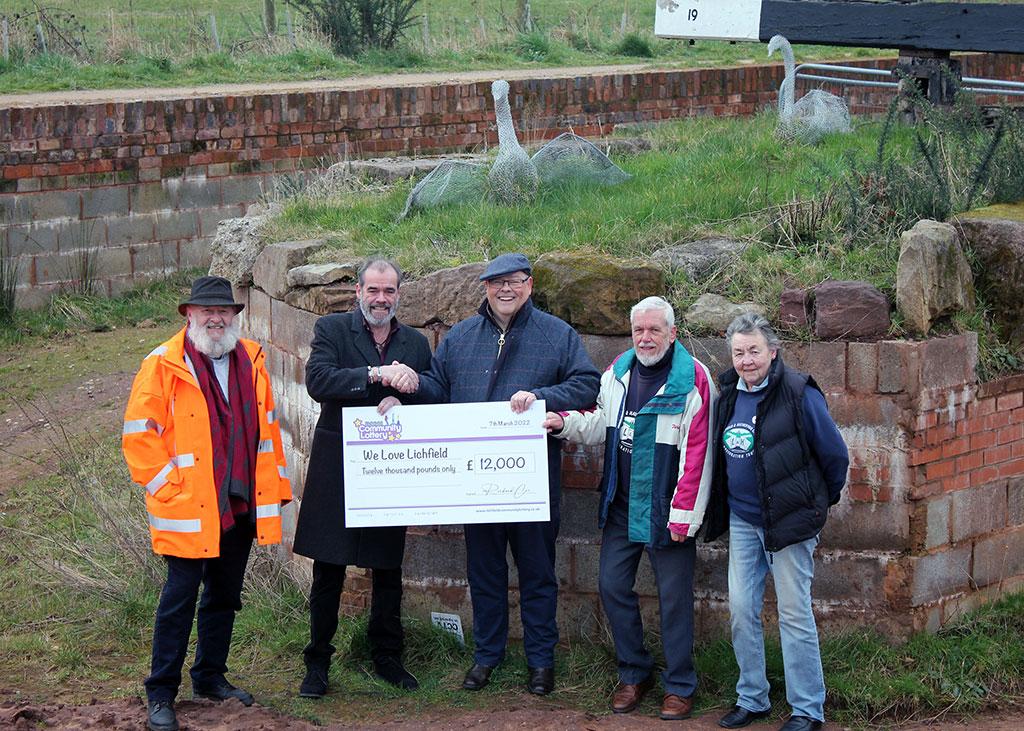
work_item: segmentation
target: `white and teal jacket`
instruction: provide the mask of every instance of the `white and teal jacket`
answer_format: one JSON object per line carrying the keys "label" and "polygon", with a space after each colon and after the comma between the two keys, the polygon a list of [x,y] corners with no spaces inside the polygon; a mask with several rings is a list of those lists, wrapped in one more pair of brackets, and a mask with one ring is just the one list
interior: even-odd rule
{"label": "white and teal jacket", "polygon": [[[717,395],[709,370],[676,341],[670,371],[665,384],[638,413],[635,421],[629,495],[628,534],[630,540],[658,547],[669,546],[672,540],[670,533],[692,538],[701,526],[710,491],[713,451],[708,448],[712,430],[713,403]],[[598,526],[603,528],[617,488],[619,440],[631,372],[636,356],[631,348],[616,358],[603,375],[596,407],[591,411],[562,412],[565,426],[557,437],[588,445],[605,444]]]}

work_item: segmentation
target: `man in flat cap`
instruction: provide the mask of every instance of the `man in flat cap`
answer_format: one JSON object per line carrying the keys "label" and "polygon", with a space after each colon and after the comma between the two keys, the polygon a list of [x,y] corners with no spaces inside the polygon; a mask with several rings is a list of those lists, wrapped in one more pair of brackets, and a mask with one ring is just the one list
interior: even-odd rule
{"label": "man in flat cap", "polygon": [[243,577],[254,537],[261,545],[281,542],[281,509],[292,497],[264,352],[258,343],[240,338],[235,318],[244,306],[234,301],[230,283],[221,277],[204,276],[193,282],[191,296],[178,307],[187,324],[146,357],[134,381],[125,416],[122,447],[133,480],[144,487],[153,551],[165,557],[168,573],[158,604],[152,642],[151,672],[146,681],[148,727],[156,731],[173,731],[179,728],[174,708],[194,617],[198,628],[195,660],[190,671],[194,696],[217,701],[236,699],[247,706],[254,702],[252,695],[228,682],[225,676],[235,614],[240,609]]}
{"label": "man in flat cap", "polygon": [[[565,321],[533,308],[531,266],[524,254],[508,253],[491,260],[480,278],[486,285],[486,296],[477,314],[455,325],[439,345],[428,370],[420,376],[418,396],[423,400],[436,403],[509,401],[513,412],[522,413],[538,399],[546,400],[547,408],[555,411],[586,408],[594,403],[601,377],[583,348],[579,335]],[[521,614],[528,671],[527,690],[540,696],[551,692],[554,685],[554,649],[559,637],[556,624],[557,582],[554,566],[560,503],[560,444],[555,438],[548,438],[548,462],[551,515],[549,521],[465,525],[467,571],[473,608],[474,664],[466,674],[462,688],[477,691],[488,684],[492,671],[504,658],[508,629],[508,571],[505,553],[509,545],[518,570]]]}

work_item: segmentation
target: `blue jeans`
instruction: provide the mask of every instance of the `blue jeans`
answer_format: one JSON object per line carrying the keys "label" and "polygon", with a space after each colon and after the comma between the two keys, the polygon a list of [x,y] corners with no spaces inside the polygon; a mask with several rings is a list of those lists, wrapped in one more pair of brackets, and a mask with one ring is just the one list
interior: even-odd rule
{"label": "blue jeans", "polygon": [[665,692],[685,697],[692,696],[697,686],[697,677],[692,658],[693,638],[693,577],[696,551],[694,539],[660,549],[653,549],[628,539],[627,517],[612,509],[603,531],[599,567],[599,591],[614,641],[618,665],[619,681],[628,684],[639,684],[652,674],[654,659],[644,644],[642,620],[634,587],[639,561],[646,550],[654,571],[659,600],[659,615],[661,619],[661,633],[666,665],[661,677]]}
{"label": "blue jeans", "polygon": [[732,514],[730,520],[728,584],[733,647],[740,672],[737,688],[737,705],[750,711],[762,711],[770,708],[769,685],[766,675],[763,630],[761,615],[767,573],[772,572],[778,606],[779,624],[787,698],[793,714],[823,721],[825,690],[816,626],[811,603],[811,586],[814,568],[813,553],[818,541],[817,536],[772,553],[765,550],[764,530]]}

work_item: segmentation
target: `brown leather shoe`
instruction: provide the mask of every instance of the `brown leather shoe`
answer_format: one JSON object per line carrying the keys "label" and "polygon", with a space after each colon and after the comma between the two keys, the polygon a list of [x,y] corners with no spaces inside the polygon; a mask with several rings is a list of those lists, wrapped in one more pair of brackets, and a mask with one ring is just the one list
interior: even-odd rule
{"label": "brown leather shoe", "polygon": [[692,697],[683,697],[667,692],[664,696],[660,714],[660,718],[664,720],[682,720],[690,717],[692,710],[693,702]]}
{"label": "brown leather shoe", "polygon": [[644,696],[653,686],[653,678],[650,676],[638,684],[628,684],[620,682],[615,689],[612,698],[611,706],[614,713],[622,714],[629,713],[636,709]]}

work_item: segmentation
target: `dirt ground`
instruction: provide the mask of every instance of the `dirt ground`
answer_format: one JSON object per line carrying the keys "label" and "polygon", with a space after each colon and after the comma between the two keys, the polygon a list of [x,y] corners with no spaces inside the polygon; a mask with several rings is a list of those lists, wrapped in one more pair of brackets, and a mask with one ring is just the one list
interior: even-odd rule
{"label": "dirt ground", "polygon": [[[384,719],[370,724],[334,724],[318,727],[324,729],[428,729],[436,731],[455,731],[465,729],[563,731],[574,729],[593,731],[608,729],[634,730],[679,728],[688,731],[712,731],[718,729],[719,711],[683,721],[668,722],[635,714],[599,716],[550,704],[542,699],[525,699],[522,707],[503,707],[487,711],[459,712],[450,715],[397,720]],[[0,691],[0,728],[27,731],[37,729],[105,729],[113,731],[133,731],[145,729],[145,705],[141,699],[95,700],[88,705],[36,704],[17,700],[17,691]],[[235,701],[218,704],[207,701],[181,701],[176,705],[182,731],[305,731],[319,728],[305,721],[284,715],[256,704],[248,708]],[[904,725],[897,727],[902,731],[1019,731],[1024,727],[1024,715],[1018,711],[1007,714],[993,714],[968,720]],[[749,726],[754,731],[778,728],[779,721]],[[837,730],[844,727],[829,723],[826,728]]]}

